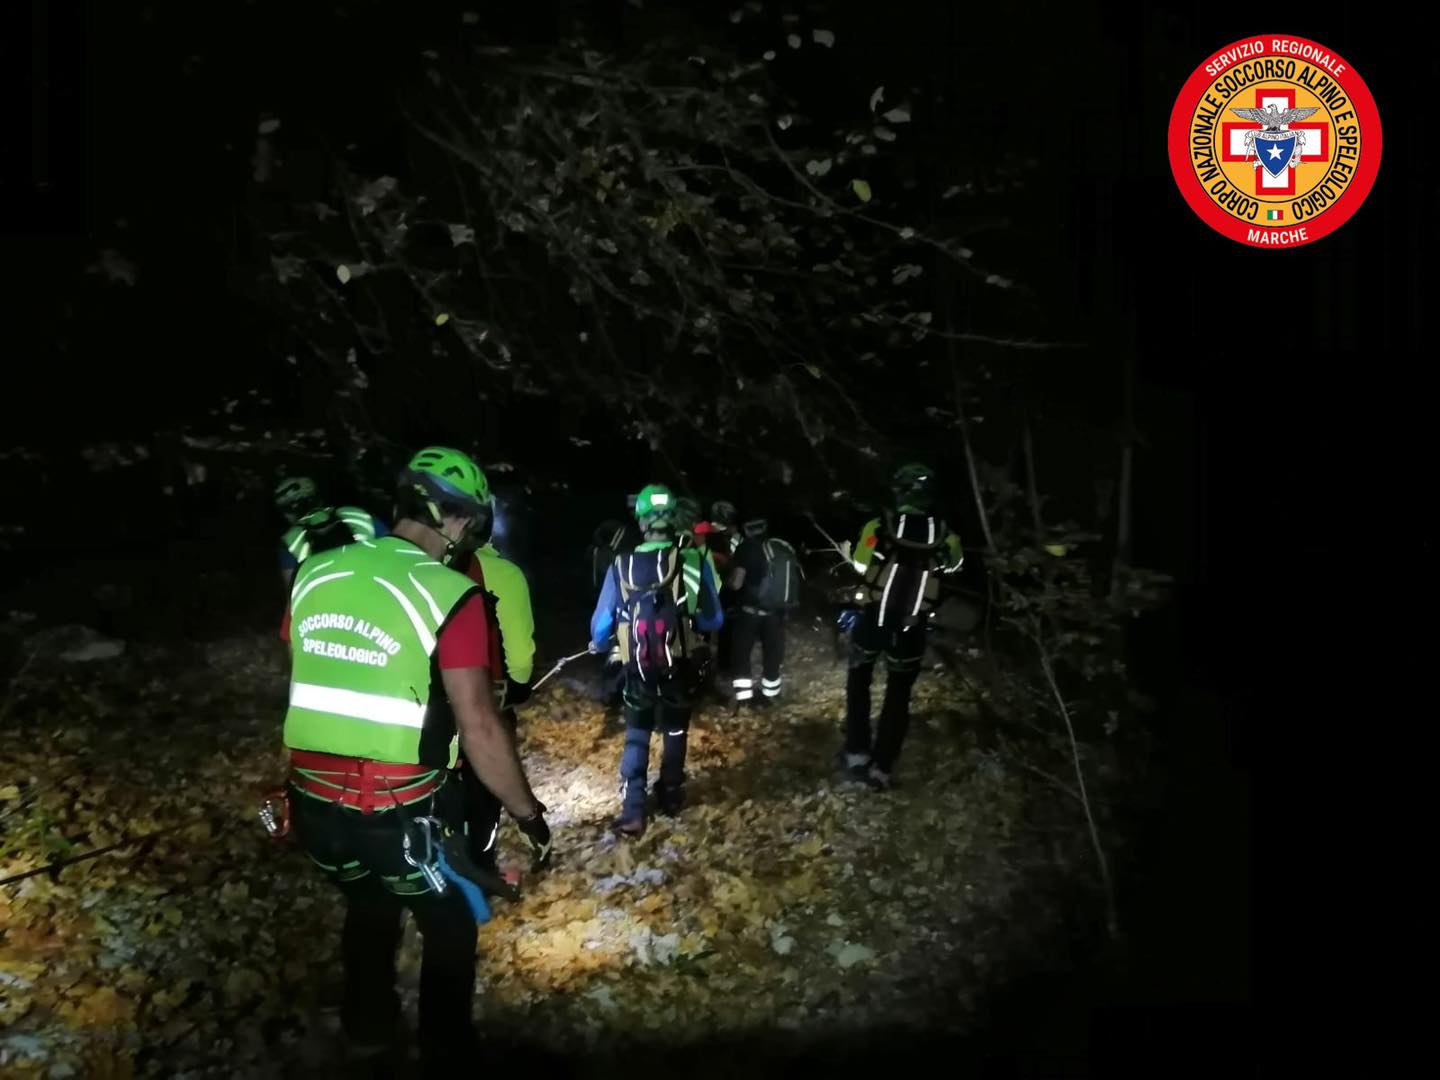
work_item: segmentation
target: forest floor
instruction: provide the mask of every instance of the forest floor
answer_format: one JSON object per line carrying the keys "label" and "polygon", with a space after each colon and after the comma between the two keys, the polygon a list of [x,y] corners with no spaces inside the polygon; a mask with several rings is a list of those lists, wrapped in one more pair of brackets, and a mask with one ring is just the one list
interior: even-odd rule
{"label": "forest floor", "polygon": [[[521,713],[522,754],[555,832],[555,863],[481,929],[476,1021],[496,1052],[542,1054],[574,1075],[603,1075],[642,1047],[682,1052],[689,1075],[765,1074],[763,1063],[797,1055],[841,1057],[865,1033],[965,1032],[982,1021],[987,993],[1061,921],[1054,885],[1076,870],[1062,853],[1073,849],[1026,812],[1036,781],[979,751],[974,713],[957,680],[937,671],[921,678],[896,790],[882,795],[843,781],[837,769],[845,673],[820,625],[799,620],[791,635],[785,698],[771,710],[737,713],[718,703],[701,708],[691,728],[689,806],[676,820],[656,819],[642,840],[617,840],[606,828],[616,812],[621,721],[595,701],[582,663],[542,689]],[[131,644],[120,657],[64,661],[62,654],[86,642],[53,630],[28,636],[23,670],[0,705],[0,877],[161,829],[172,833],[0,889],[0,1076],[325,1076],[337,1057],[341,899],[291,841],[270,841],[255,817],[260,793],[278,784],[286,659],[276,639],[252,633],[206,642]],[[419,951],[413,928],[407,928],[401,963],[402,992],[413,1031]],[[521,866],[521,837],[507,824],[502,860]]]}

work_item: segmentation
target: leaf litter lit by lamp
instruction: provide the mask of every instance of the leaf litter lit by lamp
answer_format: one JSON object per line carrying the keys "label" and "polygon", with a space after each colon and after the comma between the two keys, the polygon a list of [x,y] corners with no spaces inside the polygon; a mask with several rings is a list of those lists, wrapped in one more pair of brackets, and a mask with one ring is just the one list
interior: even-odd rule
{"label": "leaf litter lit by lamp", "polygon": [[[657,819],[642,841],[615,840],[604,829],[615,810],[619,735],[584,689],[554,679],[522,729],[523,753],[536,794],[552,809],[558,863],[527,882],[521,904],[495,903],[495,918],[482,929],[477,1017],[514,1026],[516,1037],[553,1040],[579,1052],[618,1029],[700,1037],[721,1025],[826,1027],[898,1019],[937,1005],[917,990],[955,974],[964,951],[996,953],[989,940],[951,941],[970,912],[1006,913],[978,902],[987,864],[1012,882],[1014,863],[999,863],[999,827],[1021,812],[1007,794],[983,795],[970,779],[965,743],[942,741],[921,724],[900,792],[876,802],[822,778],[832,722],[844,699],[843,671],[829,667],[829,637],[791,628],[786,673],[788,699],[764,718],[699,711],[692,722],[689,766],[702,796],[675,821]],[[325,1033],[305,1004],[328,983],[336,961],[333,889],[292,844],[271,847],[257,831],[227,826],[203,842],[162,842],[142,857],[112,857],[0,894],[0,1025],[5,1053],[26,1049],[21,1075],[50,1075],[76,1039],[117,1056],[109,1073],[75,1063],[73,1075],[288,1075],[292,1050],[262,1035],[274,1027],[302,1041]],[[73,772],[74,756],[37,724],[0,725],[0,807],[7,841],[25,839],[18,854],[0,848],[0,876],[44,863],[22,806],[37,791],[65,835],[104,836],[97,814],[122,819],[132,835],[196,812],[195,785],[203,780],[209,802],[244,809],[275,776],[277,731],[272,697],[285,686],[285,666],[258,634],[206,647],[206,708],[224,711],[231,726],[223,743],[182,732],[145,746],[145,754],[87,767],[83,789],[98,796],[93,806],[62,785],[48,796],[38,784]],[[172,708],[178,658],[139,644],[109,664],[53,672],[88,697],[66,725],[139,723]],[[961,690],[928,673],[916,688],[916,715],[971,711]],[[413,1011],[420,952],[412,933],[398,960],[407,1011]],[[524,843],[509,823],[501,832],[502,863],[521,859]],[[113,696],[140,705],[135,721],[97,711]],[[27,686],[15,695],[14,709],[51,708],[51,697],[29,703]],[[147,1032],[143,1070],[126,1038]],[[883,957],[886,978],[867,977]]]}

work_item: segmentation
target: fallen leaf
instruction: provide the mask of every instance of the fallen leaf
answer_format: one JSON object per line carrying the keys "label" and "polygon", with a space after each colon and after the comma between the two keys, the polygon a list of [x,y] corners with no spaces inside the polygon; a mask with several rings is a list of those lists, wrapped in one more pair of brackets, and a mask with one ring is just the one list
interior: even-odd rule
{"label": "fallen leaf", "polygon": [[873,950],[863,945],[851,943],[847,943],[834,954],[837,962],[842,969],[848,969],[858,964],[867,963],[874,959],[876,955]]}

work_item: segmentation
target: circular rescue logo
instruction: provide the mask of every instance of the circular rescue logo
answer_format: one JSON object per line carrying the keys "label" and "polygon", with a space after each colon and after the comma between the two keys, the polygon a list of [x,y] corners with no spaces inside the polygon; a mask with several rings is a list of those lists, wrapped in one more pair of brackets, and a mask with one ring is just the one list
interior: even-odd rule
{"label": "circular rescue logo", "polygon": [[1378,110],[1366,84],[1348,63],[1325,46],[1292,35],[1265,35],[1234,42],[1208,57],[1188,80],[1173,107],[1169,129],[1169,157],[1174,178],[1190,207],[1215,230],[1238,242],[1258,247],[1292,247],[1316,241],[1337,229],[1354,214],[1371,190],[1380,163],[1382,136]]}

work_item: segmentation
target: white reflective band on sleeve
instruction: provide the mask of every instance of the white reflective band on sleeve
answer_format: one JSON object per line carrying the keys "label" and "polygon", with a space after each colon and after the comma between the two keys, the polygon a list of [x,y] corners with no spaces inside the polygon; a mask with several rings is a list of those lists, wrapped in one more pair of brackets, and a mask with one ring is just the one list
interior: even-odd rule
{"label": "white reflective band on sleeve", "polygon": [[902,513],[900,517],[898,529],[898,534],[901,538],[905,537],[906,527],[907,515]]}
{"label": "white reflective band on sleeve", "polygon": [[499,823],[498,822],[492,827],[492,831],[488,840],[483,850],[489,851],[495,844],[498,834]]}
{"label": "white reflective band on sleeve", "polygon": [[918,615],[925,596],[925,590],[928,580],[929,571],[922,571],[922,576],[914,608],[912,612],[912,617]]}
{"label": "white reflective band on sleeve", "polygon": [[762,690],[763,695],[767,697],[777,697],[780,693],[780,688],[778,687],[770,688],[772,687],[764,687]]}
{"label": "white reflective band on sleeve", "polygon": [[927,519],[928,521],[928,536],[927,543],[933,545],[935,540],[935,519],[931,517]]}
{"label": "white reflective band on sleeve", "polygon": [[753,698],[754,692],[751,688],[737,691],[735,696],[737,701],[751,700]]}
{"label": "white reflective band on sleeve", "polygon": [[687,732],[683,729],[680,730],[668,732],[668,735],[672,737],[684,736]]}
{"label": "white reflective band on sleeve", "polygon": [[344,571],[311,579],[292,599],[292,609],[315,588],[330,581],[354,576],[354,571]]}
{"label": "white reflective band on sleeve", "polygon": [[762,686],[766,688],[773,688],[778,689],[782,683],[782,679],[778,678],[773,680],[767,679],[762,679]]}
{"label": "white reflective band on sleeve", "polygon": [[748,688],[753,687],[753,680],[749,678],[734,678],[733,683],[734,687],[738,689],[743,688]]}
{"label": "white reflective band on sleeve", "polygon": [[373,577],[374,581],[382,586],[393,595],[409,619],[427,654],[433,656],[436,646],[436,638],[408,598],[393,584],[379,577]]}
{"label": "white reflective band on sleeve", "polygon": [[883,591],[880,603],[880,608],[878,622],[878,626],[884,626],[886,606],[895,575],[898,569],[898,564],[892,566]]}
{"label": "white reflective band on sleeve", "polygon": [[423,727],[426,710],[425,705],[386,696],[304,683],[292,683],[289,702],[295,707],[384,724],[418,729]]}

